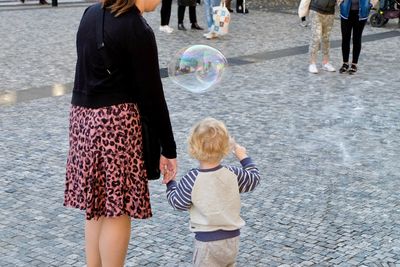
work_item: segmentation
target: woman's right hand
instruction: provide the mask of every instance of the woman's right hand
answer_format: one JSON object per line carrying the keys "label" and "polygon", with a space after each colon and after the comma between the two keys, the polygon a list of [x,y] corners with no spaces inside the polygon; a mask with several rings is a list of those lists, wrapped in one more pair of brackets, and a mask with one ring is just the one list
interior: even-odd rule
{"label": "woman's right hand", "polygon": [[168,159],[162,155],[160,157],[160,170],[163,177],[162,183],[165,184],[174,179],[175,179],[177,172],[177,162],[176,158],[172,159]]}

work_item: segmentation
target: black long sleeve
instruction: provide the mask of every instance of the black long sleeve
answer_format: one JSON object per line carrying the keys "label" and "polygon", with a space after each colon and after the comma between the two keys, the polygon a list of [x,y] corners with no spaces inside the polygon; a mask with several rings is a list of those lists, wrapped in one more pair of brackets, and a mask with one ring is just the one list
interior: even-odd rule
{"label": "black long sleeve", "polygon": [[104,25],[104,42],[111,65],[111,76],[107,71],[102,54],[97,48],[96,37],[96,20],[101,4],[95,4],[87,9],[82,17],[77,36],[77,62],[74,87],[71,104],[91,108],[97,108],[125,103],[138,103],[141,114],[146,114],[159,134],[162,148],[162,154],[168,158],[176,158],[176,146],[173,135],[167,104],[165,100],[159,69],[157,46],[153,31],[141,15],[138,9],[134,8],[128,12],[116,17],[107,10],[105,14]]}

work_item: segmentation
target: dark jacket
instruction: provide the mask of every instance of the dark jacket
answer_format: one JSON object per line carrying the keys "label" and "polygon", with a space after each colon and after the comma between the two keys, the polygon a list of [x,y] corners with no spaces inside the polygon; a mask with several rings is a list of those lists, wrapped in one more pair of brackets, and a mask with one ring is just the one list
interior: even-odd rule
{"label": "dark jacket", "polygon": [[[368,18],[372,5],[369,0],[359,0],[359,20],[364,20],[368,19]],[[340,5],[340,14],[341,18],[346,19],[350,18],[349,17],[352,1],[353,0],[344,0]]]}
{"label": "dark jacket", "polygon": [[[76,43],[77,49],[77,59],[74,85],[71,104],[89,108],[97,108],[126,103],[138,103],[142,114],[146,114],[153,126],[159,134],[163,155],[168,158],[176,158],[176,145],[174,139],[168,110],[164,95],[159,68],[157,47],[153,31],[142,16],[136,7],[120,16],[116,17],[107,10],[104,19],[104,46],[111,64],[105,64],[105,60],[97,46],[96,31],[96,19],[102,10],[100,4],[94,4],[86,9],[79,26]],[[111,65],[110,74],[107,70],[106,65]]]}
{"label": "dark jacket", "polygon": [[178,5],[181,6],[196,6],[196,0],[178,0]]}
{"label": "dark jacket", "polygon": [[334,14],[335,10],[336,0],[312,0],[310,5],[310,9],[319,13],[326,14]]}

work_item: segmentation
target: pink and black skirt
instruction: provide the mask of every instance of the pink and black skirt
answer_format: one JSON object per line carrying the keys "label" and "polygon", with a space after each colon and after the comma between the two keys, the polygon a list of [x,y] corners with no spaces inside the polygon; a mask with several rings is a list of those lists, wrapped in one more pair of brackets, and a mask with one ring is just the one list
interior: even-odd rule
{"label": "pink and black skirt", "polygon": [[128,215],[133,218],[144,219],[152,216],[148,183],[142,157],[142,139],[139,112],[136,104],[120,104],[103,108],[93,109],[75,106],[71,107],[70,116],[69,139],[69,150],[66,169],[66,183],[64,199],[64,206],[78,208],[86,211],[86,219],[99,218],[100,216],[113,217],[124,215]]}

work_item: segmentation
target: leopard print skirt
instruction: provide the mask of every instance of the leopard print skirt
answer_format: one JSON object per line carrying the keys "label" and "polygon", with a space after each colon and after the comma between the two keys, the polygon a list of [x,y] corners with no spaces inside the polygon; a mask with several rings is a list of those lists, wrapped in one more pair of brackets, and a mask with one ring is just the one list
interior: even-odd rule
{"label": "leopard print skirt", "polygon": [[133,218],[144,219],[152,216],[148,183],[142,157],[142,143],[140,119],[136,104],[121,104],[108,107],[93,109],[75,106],[71,107],[70,116],[69,139],[69,150],[66,169],[66,183],[64,199],[64,206],[78,208],[86,211],[86,219],[99,218],[100,216],[113,217],[127,214]]}

